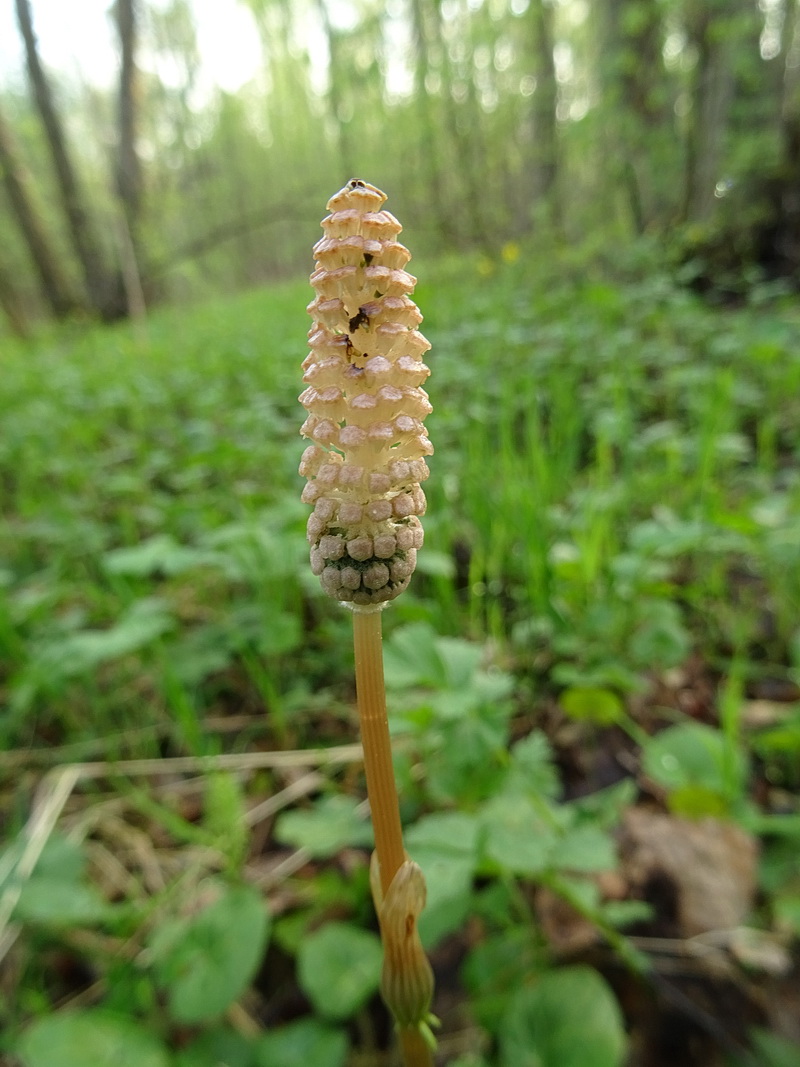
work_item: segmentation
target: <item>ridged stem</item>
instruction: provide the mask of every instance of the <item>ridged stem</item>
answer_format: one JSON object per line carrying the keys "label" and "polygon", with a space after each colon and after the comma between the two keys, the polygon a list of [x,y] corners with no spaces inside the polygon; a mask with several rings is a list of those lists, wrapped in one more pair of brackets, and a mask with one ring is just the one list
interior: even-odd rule
{"label": "ridged stem", "polygon": [[394,877],[405,858],[397,790],[394,775],[386,702],[382,650],[381,611],[363,612],[355,611],[353,617],[356,684],[368,796],[371,810],[382,891],[385,896]]}
{"label": "ridged stem", "polygon": [[[356,687],[361,730],[367,790],[371,811],[382,892],[385,897],[398,870],[405,860],[398,797],[392,761],[392,752],[387,714],[382,649],[382,615],[380,611],[364,612],[354,611],[353,616]],[[400,1027],[399,1038],[406,1067],[433,1067],[433,1053],[418,1029]]]}

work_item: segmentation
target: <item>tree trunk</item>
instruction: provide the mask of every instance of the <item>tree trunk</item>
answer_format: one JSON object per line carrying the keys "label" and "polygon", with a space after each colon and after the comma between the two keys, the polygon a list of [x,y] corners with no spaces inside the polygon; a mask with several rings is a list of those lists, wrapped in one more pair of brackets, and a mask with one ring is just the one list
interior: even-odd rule
{"label": "tree trunk", "polygon": [[116,0],[115,13],[121,49],[121,58],[118,103],[118,154],[116,172],[117,192],[123,207],[134,244],[141,205],[141,169],[136,147],[137,107],[137,69],[135,63],[135,54],[137,37],[136,0]]}
{"label": "tree trunk", "polygon": [[[436,46],[441,58],[441,71],[444,120],[442,134],[448,137],[455,154],[454,176],[461,182],[461,188],[456,195],[461,204],[458,212],[468,227],[463,236],[470,243],[475,242],[484,246],[490,244],[488,229],[485,223],[483,205],[484,195],[483,180],[478,171],[484,156],[480,149],[481,135],[480,124],[481,116],[475,101],[473,71],[466,72],[463,79],[466,83],[463,99],[457,100],[452,60],[445,30],[446,19],[442,8],[444,0],[434,0],[436,18],[434,22],[437,39]],[[466,27],[469,11],[460,0],[459,15]]]}
{"label": "tree trunk", "polygon": [[140,255],[139,226],[142,196],[141,166],[136,147],[137,119],[137,70],[135,60],[137,37],[137,0],[116,0],[114,10],[120,42],[121,57],[118,102],[118,151],[116,165],[116,188],[123,215],[119,221],[119,247],[122,278],[128,314],[132,319],[143,320],[146,310],[139,265]]}
{"label": "tree trunk", "polygon": [[12,272],[0,261],[0,305],[5,313],[12,332],[23,339],[30,335],[30,329],[23,301],[15,284]]}
{"label": "tree trunk", "polygon": [[344,73],[341,52],[341,31],[335,28],[331,21],[326,0],[316,0],[316,4],[325,33],[329,52],[328,87],[328,108],[337,132],[339,157],[342,173],[354,177],[354,154],[351,132],[352,115],[345,103],[343,94],[341,90]]}
{"label": "tree trunk", "polygon": [[603,140],[604,163],[618,191],[624,191],[631,220],[636,233],[643,233],[659,216],[673,218],[681,203],[670,196],[681,170],[675,166],[674,140],[670,127],[674,120],[672,93],[667,83],[662,55],[664,7],[656,0],[603,0],[597,10],[600,46],[597,60],[602,92],[605,130]]}
{"label": "tree trunk", "polygon": [[697,53],[691,92],[692,104],[687,135],[683,217],[687,221],[702,221],[710,215],[714,203],[715,185],[718,180],[734,87],[730,36],[721,25],[726,16],[717,14],[709,0],[705,0],[693,12],[687,27],[689,38]]}
{"label": "tree trunk", "polygon": [[536,87],[532,97],[532,117],[534,154],[530,186],[532,203],[534,207],[541,201],[549,200],[554,217],[558,219],[558,206],[555,201],[556,184],[558,171],[558,132],[556,111],[557,97],[557,86],[554,55],[554,13],[552,4],[539,1],[529,4],[530,34],[532,41],[532,52],[536,60],[535,76]]}
{"label": "tree trunk", "polygon": [[453,213],[448,204],[443,185],[443,177],[445,170],[440,132],[436,128],[433,99],[429,90],[429,76],[431,71],[430,48],[430,33],[427,22],[426,10],[430,11],[425,0],[412,0],[411,9],[415,56],[414,73],[414,104],[418,119],[423,180],[430,196],[435,215],[437,228],[444,244],[451,244],[455,237],[452,224]]}
{"label": "tree trunk", "polygon": [[75,253],[81,266],[90,306],[106,318],[113,317],[118,310],[115,281],[106,271],[102,252],[92,225],[67,148],[66,141],[50,87],[39,57],[29,0],[15,0],[17,17],[25,48],[27,69],[37,108],[43,124],[56,174],[61,201]]}
{"label": "tree trunk", "polygon": [[784,223],[781,236],[782,250],[787,261],[797,267],[800,262],[800,0],[795,0],[791,14],[791,22],[787,11],[787,25],[790,21],[784,71],[780,126],[781,136],[781,163],[783,182],[781,209]]}
{"label": "tree trunk", "polygon": [[10,127],[4,115],[0,112],[0,168],[10,205],[23,236],[41,284],[42,293],[54,316],[62,320],[79,307],[78,302],[71,293],[71,289],[60,263],[58,253],[52,244],[36,201],[31,177],[21,158]]}

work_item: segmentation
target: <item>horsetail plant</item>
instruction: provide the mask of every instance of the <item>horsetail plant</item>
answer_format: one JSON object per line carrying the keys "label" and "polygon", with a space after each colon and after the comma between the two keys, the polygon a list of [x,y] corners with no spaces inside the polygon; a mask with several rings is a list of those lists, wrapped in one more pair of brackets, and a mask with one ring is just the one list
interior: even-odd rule
{"label": "horsetail plant", "polygon": [[362,180],[354,178],[327,203],[329,214],[321,223],[325,234],[314,247],[315,269],[310,279],[317,295],[308,308],[314,322],[308,334],[310,351],[303,364],[305,388],[299,399],[309,413],[300,433],[311,442],[303,454],[299,473],[308,479],[301,499],[314,507],[307,526],[311,566],[326,593],[352,610],[357,694],[367,786],[376,842],[369,875],[384,949],[381,991],[394,1017],[407,1067],[424,1067],[433,1063],[430,1007],[434,978],[416,927],[426,894],[423,874],[404,851],[386,708],[382,652],[381,610],[408,586],[423,539],[420,517],[427,506],[421,484],[430,474],[425,458],[434,452],[422,422],[432,409],[422,385],[430,371],[421,358],[431,345],[417,329],[422,317],[411,296],[417,280],[404,270],[411,254],[396,238],[403,227],[383,206],[385,194]]}

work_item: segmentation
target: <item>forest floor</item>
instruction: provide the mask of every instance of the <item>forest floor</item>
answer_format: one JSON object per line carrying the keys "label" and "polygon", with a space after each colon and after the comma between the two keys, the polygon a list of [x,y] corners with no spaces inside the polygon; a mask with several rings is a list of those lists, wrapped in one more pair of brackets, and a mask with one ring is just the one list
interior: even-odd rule
{"label": "forest floor", "polygon": [[[613,264],[562,254],[555,267],[508,246],[497,256],[438,263],[416,292],[431,344],[432,457],[425,545],[411,589],[385,615],[386,674],[408,850],[427,874],[429,903],[420,926],[436,972],[441,1062],[464,1067],[797,1067],[800,1039],[800,311],[764,286],[736,309],[711,309],[675,284],[643,248],[618,253]],[[140,328],[70,329],[7,349],[0,392],[0,736],[0,800],[6,836],[0,867],[0,1060],[12,1067],[198,1067],[338,1067],[392,1063],[390,1028],[377,991],[380,954],[368,886],[369,833],[357,736],[349,616],[323,596],[308,568],[299,478],[300,372],[308,290],[304,280],[205,305],[159,312]]]}

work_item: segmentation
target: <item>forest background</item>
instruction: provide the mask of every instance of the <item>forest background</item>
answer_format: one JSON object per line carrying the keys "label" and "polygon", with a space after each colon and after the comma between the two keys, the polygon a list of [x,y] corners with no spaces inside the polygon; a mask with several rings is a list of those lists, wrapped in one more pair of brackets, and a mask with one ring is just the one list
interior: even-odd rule
{"label": "forest background", "polygon": [[[623,240],[643,233],[677,242],[714,240],[713,226],[735,225],[735,255],[780,270],[797,259],[797,207],[784,202],[798,168],[798,38],[796,5],[781,0],[712,2],[502,3],[414,2],[331,4],[256,2],[239,6],[235,23],[213,22],[213,59],[204,61],[191,4],[118,4],[108,18],[120,61],[116,73],[95,26],[83,57],[76,26],[74,65],[47,71],[38,54],[31,5],[17,4],[25,41],[25,62],[5,74],[0,103],[0,151],[5,189],[0,291],[10,324],[19,330],[30,315],[70,316],[78,309],[109,320],[149,303],[238,288],[297,271],[305,264],[317,206],[347,173],[363,172],[387,186],[398,175],[395,208],[422,241],[421,252],[499,247],[550,223],[570,242]],[[225,91],[212,83],[221,55],[237,89]]]}
{"label": "forest background", "polygon": [[378,992],[380,953],[367,883],[368,847],[346,616],[309,575],[298,475],[301,373],[311,252],[328,197],[354,175],[385,189],[412,253],[433,372],[426,543],[410,590],[385,614],[387,678],[409,848],[427,873],[429,903],[421,929],[438,978],[439,1061],[460,1067],[795,1067],[800,1060],[800,432],[800,2],[796,0],[270,0],[117,0],[112,6],[8,0],[0,16],[0,704],[0,1060],[12,1067],[338,1067],[392,1063],[392,1039]]}

